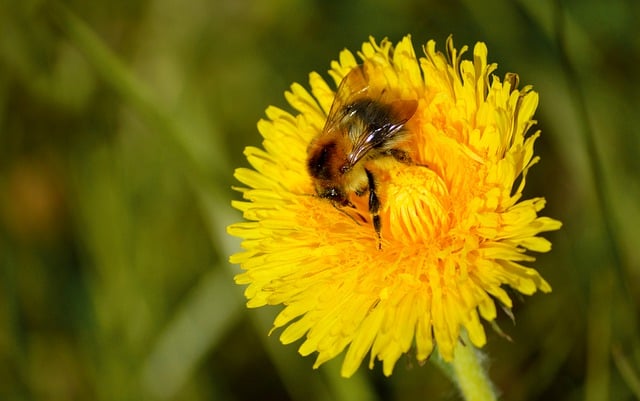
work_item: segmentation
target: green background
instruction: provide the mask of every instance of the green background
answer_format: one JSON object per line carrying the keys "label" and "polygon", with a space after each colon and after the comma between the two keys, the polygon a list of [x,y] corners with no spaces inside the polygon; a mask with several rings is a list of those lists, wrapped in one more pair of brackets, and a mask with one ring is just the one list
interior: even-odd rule
{"label": "green background", "polygon": [[233,169],[247,164],[242,155],[243,146],[261,144],[255,125],[269,104],[286,107],[283,93],[293,81],[306,85],[309,71],[325,73],[342,48],[357,50],[370,35],[396,41],[409,32],[417,49],[432,38],[443,51],[445,38],[452,33],[457,47],[483,40],[488,44],[490,61],[499,63],[498,76],[512,70],[541,94],[537,126],[544,132],[535,147],[542,160],[530,173],[526,196],[545,196],[549,204],[542,214],[563,220],[563,230],[544,235],[554,243],[553,251],[539,256],[535,266],[554,288],[552,294],[521,297],[515,294],[515,325],[503,313],[497,322],[512,339],[511,343],[488,328],[487,362],[490,374],[505,400],[628,400],[640,398],[640,341],[638,327],[640,286],[640,80],[637,73],[640,60],[640,3],[636,1],[392,1],[231,0],[55,2],[4,0],[0,4],[0,400],[458,400],[457,390],[434,364],[418,366],[411,356],[400,359],[392,378],[383,378],[379,364],[371,371],[364,366],[349,381],[339,377],[340,358],[312,371],[313,358],[297,356],[296,345],[283,346],[268,332],[277,307],[246,310],[242,290],[231,279],[240,269],[226,260],[240,245],[225,234],[225,227],[241,217],[230,207]]}

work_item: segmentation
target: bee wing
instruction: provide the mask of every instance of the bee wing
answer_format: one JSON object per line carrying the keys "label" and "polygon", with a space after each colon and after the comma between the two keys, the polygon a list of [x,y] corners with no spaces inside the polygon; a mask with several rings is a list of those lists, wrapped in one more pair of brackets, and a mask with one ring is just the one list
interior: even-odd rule
{"label": "bee wing", "polygon": [[[400,132],[403,128],[405,123],[413,116],[417,108],[418,101],[409,99],[411,100],[395,100],[389,104],[391,111],[386,122],[378,126],[364,126],[359,129],[354,129],[352,136],[353,146],[352,150],[348,156],[348,162],[350,166],[354,166],[360,160],[373,149],[391,148],[401,137]],[[373,103],[368,107],[376,107]]]}
{"label": "bee wing", "polygon": [[356,98],[361,97],[368,90],[369,86],[365,73],[363,65],[358,65],[351,70],[343,79],[340,83],[337,90],[324,127],[323,132],[326,133],[339,126],[341,121],[346,117],[344,110],[344,106],[350,103]]}

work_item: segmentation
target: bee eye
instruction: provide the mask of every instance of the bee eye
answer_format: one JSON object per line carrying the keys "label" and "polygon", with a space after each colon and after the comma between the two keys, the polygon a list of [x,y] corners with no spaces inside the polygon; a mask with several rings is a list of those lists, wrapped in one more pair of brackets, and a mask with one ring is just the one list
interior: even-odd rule
{"label": "bee eye", "polygon": [[341,205],[344,205],[348,203],[347,197],[345,195],[343,191],[336,187],[328,187],[319,193],[320,197],[330,200]]}
{"label": "bee eye", "polygon": [[329,188],[325,193],[326,197],[331,199],[335,199],[339,197],[340,197],[340,192],[336,189],[338,188]]}

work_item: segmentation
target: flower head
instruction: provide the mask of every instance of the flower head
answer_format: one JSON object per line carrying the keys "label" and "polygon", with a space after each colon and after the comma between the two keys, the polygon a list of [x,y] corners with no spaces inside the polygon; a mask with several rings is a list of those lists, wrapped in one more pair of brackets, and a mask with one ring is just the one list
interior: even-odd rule
{"label": "flower head", "polygon": [[302,355],[318,352],[315,367],[347,350],[341,374],[351,376],[369,352],[371,365],[381,359],[385,375],[390,375],[398,358],[413,347],[418,361],[426,360],[436,345],[444,360],[451,360],[463,329],[473,345],[480,347],[487,341],[481,319],[492,322],[496,317],[496,300],[504,309],[513,306],[505,285],[526,295],[552,290],[538,272],[523,264],[535,260],[526,251],[549,252],[551,243],[537,234],[560,228],[560,222],[537,214],[545,205],[544,198],[521,199],[528,169],[539,160],[532,151],[539,132],[529,133],[539,96],[528,86],[518,90],[516,74],[508,74],[503,81],[492,75],[497,65],[487,63],[487,49],[483,43],[475,44],[472,61],[461,58],[467,47],[457,51],[449,38],[446,55],[437,51],[432,40],[424,48],[425,56],[417,58],[409,36],[393,46],[387,39],[378,44],[372,39],[364,44],[357,58],[346,49],[332,64],[330,74],[336,85],[357,65],[367,65],[370,84],[403,98],[417,99],[417,109],[408,122],[410,163],[391,161],[375,177],[380,204],[381,240],[375,235],[365,196],[352,195],[353,206],[349,212],[316,195],[307,167],[307,147],[322,130],[336,93],[317,73],[310,73],[310,92],[295,83],[285,95],[295,114],[271,106],[257,126],[264,139],[262,149],[247,146],[245,153],[253,169],[239,168],[234,176],[246,186],[239,189],[245,200],[232,203],[248,220],[231,225],[228,233],[243,239],[243,251],[232,256],[230,260],[245,269],[235,280],[246,287],[247,306],[284,305],[274,323],[274,328],[285,327],[279,339],[285,344],[304,338],[299,350]]}

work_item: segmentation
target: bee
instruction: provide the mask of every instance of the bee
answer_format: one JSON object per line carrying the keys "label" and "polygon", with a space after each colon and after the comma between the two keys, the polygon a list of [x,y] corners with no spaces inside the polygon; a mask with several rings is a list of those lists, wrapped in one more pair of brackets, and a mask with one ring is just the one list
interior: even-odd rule
{"label": "bee", "polygon": [[418,102],[414,99],[394,99],[386,89],[374,89],[369,86],[369,79],[364,65],[359,65],[351,70],[340,83],[323,129],[311,142],[307,150],[307,169],[315,188],[318,197],[326,199],[339,209],[346,207],[355,208],[350,200],[351,194],[361,197],[368,193],[368,207],[374,229],[378,238],[378,248],[381,249],[381,224],[379,214],[381,204],[377,189],[378,183],[375,175],[377,162],[384,158],[392,158],[403,163],[411,163],[409,152],[402,147],[406,145],[409,132],[405,129],[405,125],[416,112]]}

